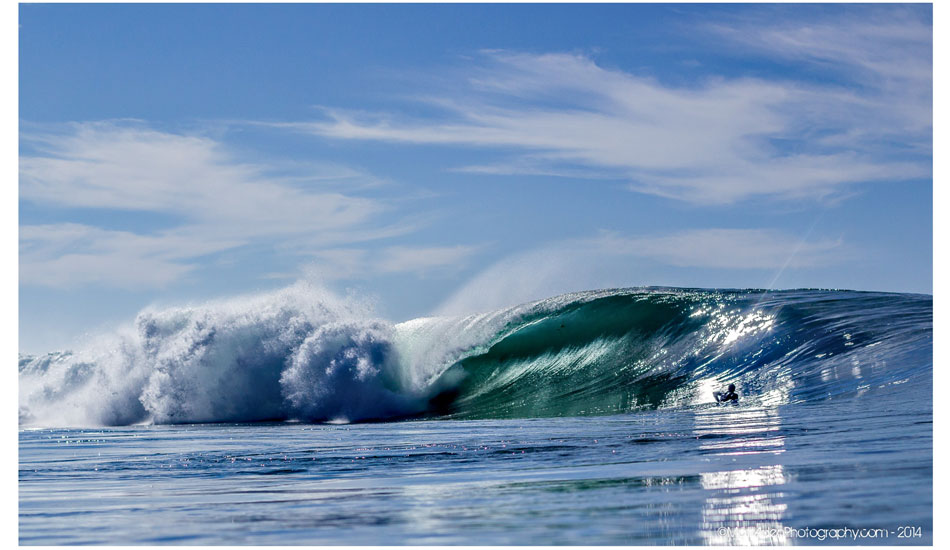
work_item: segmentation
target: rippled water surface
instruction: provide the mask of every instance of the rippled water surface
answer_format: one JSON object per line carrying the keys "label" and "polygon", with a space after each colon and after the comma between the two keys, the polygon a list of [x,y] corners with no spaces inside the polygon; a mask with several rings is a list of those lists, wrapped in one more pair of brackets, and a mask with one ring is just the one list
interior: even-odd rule
{"label": "rippled water surface", "polygon": [[348,425],[281,423],[121,427],[102,429],[40,429],[20,431],[20,544],[834,544],[932,544],[932,416],[930,398],[911,400],[893,391],[876,397],[778,406],[716,406],[593,417],[492,420],[437,420]]}

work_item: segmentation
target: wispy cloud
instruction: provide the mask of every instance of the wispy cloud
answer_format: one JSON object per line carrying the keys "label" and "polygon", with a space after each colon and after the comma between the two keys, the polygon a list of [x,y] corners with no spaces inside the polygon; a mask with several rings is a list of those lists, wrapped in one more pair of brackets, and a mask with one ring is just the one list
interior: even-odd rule
{"label": "wispy cloud", "polygon": [[684,231],[667,234],[635,236],[606,232],[592,238],[562,241],[505,258],[479,273],[438,308],[437,314],[465,314],[497,308],[573,291],[633,284],[661,285],[670,283],[652,278],[636,283],[637,270],[630,267],[643,262],[682,268],[694,275],[676,283],[689,286],[708,286],[711,270],[746,271],[745,286],[765,286],[781,271],[827,266],[855,259],[858,255],[839,239],[809,239],[774,230],[717,228]]}
{"label": "wispy cloud", "polygon": [[70,133],[25,135],[25,141],[36,145],[37,152],[20,158],[20,197],[33,201],[70,207],[133,210],[174,213],[192,222],[213,225],[231,232],[257,234],[316,231],[358,225],[383,210],[383,204],[369,199],[348,196],[316,186],[305,187],[297,185],[295,179],[273,174],[274,168],[240,162],[220,144],[208,138],[167,133],[136,126],[131,127],[109,123],[74,124]]}
{"label": "wispy cloud", "polygon": [[69,288],[94,283],[124,288],[163,287],[177,280],[193,269],[191,261],[198,257],[244,244],[243,240],[215,240],[182,231],[161,232],[153,235],[143,235],[125,231],[106,230],[83,224],[63,223],[50,225],[28,225],[20,227],[20,281],[24,284]]}
{"label": "wispy cloud", "polygon": [[304,251],[394,236],[414,229],[413,223],[396,220],[383,223],[380,218],[390,207],[386,200],[350,195],[336,190],[334,182],[373,179],[352,170],[335,168],[307,172],[299,166],[266,165],[243,162],[218,141],[205,137],[162,132],[138,124],[110,123],[75,124],[61,131],[24,134],[23,141],[31,150],[20,157],[20,198],[40,205],[104,211],[137,211],[164,214],[175,225],[129,231],[76,223],[25,225],[20,227],[20,274],[23,285],[73,286],[94,283],[136,288],[168,285],[193,269],[199,257],[251,244],[269,244],[274,248]]}
{"label": "wispy cloud", "polygon": [[930,40],[929,24],[911,20],[841,20],[816,27],[807,22],[712,27],[719,38],[757,47],[756,54],[826,66],[841,73],[833,82],[816,83],[814,79],[724,78],[713,75],[692,86],[676,87],[614,68],[605,68],[584,55],[484,52],[483,63],[467,67],[468,75],[440,94],[417,98],[442,110],[438,117],[406,117],[394,112],[370,114],[327,108],[327,120],[285,124],[298,130],[334,138],[505,150],[508,156],[488,164],[459,167],[472,172],[523,174],[582,173],[628,179],[633,190],[699,203],[727,203],[755,196],[820,197],[836,194],[855,184],[877,181],[898,181],[930,176]]}
{"label": "wispy cloud", "polygon": [[828,90],[824,97],[815,97],[813,101],[823,108],[817,111],[831,126],[836,125],[845,130],[835,135],[821,136],[818,141],[829,146],[853,144],[882,151],[881,145],[892,147],[912,147],[927,154],[931,151],[933,63],[932,22],[921,18],[921,11],[914,6],[871,6],[861,18],[850,15],[806,21],[776,17],[774,13],[756,17],[731,25],[712,23],[709,27],[714,35],[739,48],[748,55],[768,57],[811,69],[813,73],[855,91],[844,95]]}
{"label": "wispy cloud", "polygon": [[911,92],[926,91],[932,80],[932,22],[921,18],[914,6],[890,6],[871,7],[862,18],[847,14],[819,20],[805,20],[783,17],[775,17],[774,13],[750,17],[738,24],[711,23],[708,27],[721,36],[755,52],[783,57],[792,60],[817,63],[839,72],[846,71],[848,79],[864,82],[871,86],[901,88]]}

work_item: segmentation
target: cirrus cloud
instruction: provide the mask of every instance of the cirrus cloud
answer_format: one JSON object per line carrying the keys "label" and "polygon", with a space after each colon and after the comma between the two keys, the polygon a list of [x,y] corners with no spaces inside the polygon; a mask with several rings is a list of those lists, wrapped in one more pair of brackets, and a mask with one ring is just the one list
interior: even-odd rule
{"label": "cirrus cloud", "polygon": [[[139,123],[100,122],[75,124],[54,131],[25,133],[21,139],[29,150],[20,157],[20,199],[60,213],[93,209],[104,214],[100,223],[64,222],[20,225],[20,281],[26,285],[69,287],[96,284],[133,289],[165,287],[198,268],[206,256],[254,244],[298,257],[324,249],[394,237],[416,230],[419,222],[394,217],[390,200],[339,192],[341,182],[352,188],[373,190],[378,182],[359,171],[328,165],[295,165],[289,172],[283,164],[255,164],[240,160],[235,153],[216,140],[207,137],[159,131]],[[121,211],[163,215],[162,222],[144,223],[135,230],[112,227],[111,214]],[[393,270],[392,261],[372,265],[384,272]],[[444,254],[431,262],[457,260]]]}
{"label": "cirrus cloud", "polygon": [[583,55],[559,53],[539,54],[486,50],[447,90],[414,98],[440,110],[436,117],[406,117],[397,112],[368,113],[326,108],[326,120],[285,123],[280,126],[335,139],[384,141],[405,144],[479,148],[499,153],[491,163],[458,166],[457,170],[493,174],[557,174],[625,179],[632,190],[700,204],[730,203],[758,196],[782,198],[821,198],[846,193],[857,184],[914,180],[931,176],[932,77],[930,24],[910,17],[843,19],[816,25],[807,20],[778,23],[763,20],[731,25],[708,25],[723,48],[741,46],[754,55],[834,75],[820,82],[791,71],[781,78],[708,76],[689,86],[673,86],[617,68],[608,68]]}

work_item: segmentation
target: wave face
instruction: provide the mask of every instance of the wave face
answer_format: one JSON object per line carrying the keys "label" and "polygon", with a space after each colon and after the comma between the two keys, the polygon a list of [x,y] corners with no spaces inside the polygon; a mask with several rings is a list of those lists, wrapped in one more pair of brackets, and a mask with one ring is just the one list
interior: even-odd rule
{"label": "wave face", "polygon": [[827,399],[862,398],[865,394],[921,387],[929,400],[932,375],[932,300],[931,296],[819,290],[769,292],[648,288],[592,291],[561,296],[478,315],[416,319],[395,325],[374,317],[367,307],[301,283],[279,292],[182,308],[143,311],[131,326],[101,338],[80,351],[20,358],[20,423],[27,425],[121,425],[139,423],[372,420],[421,417],[496,418],[609,414],[646,409],[701,407],[713,402],[712,391],[735,382],[745,404],[776,405]]}

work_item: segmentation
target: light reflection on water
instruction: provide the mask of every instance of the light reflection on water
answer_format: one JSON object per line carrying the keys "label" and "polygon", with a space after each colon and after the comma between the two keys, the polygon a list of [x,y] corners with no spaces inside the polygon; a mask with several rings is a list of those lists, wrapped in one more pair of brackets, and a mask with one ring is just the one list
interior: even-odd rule
{"label": "light reflection on water", "polygon": [[873,527],[922,526],[922,538],[886,542],[921,544],[931,540],[932,417],[926,409],[891,408],[883,397],[869,413],[859,403],[844,401],[805,406],[755,407],[748,403],[605,417],[483,421],[437,421],[342,425],[208,425],[20,432],[20,544],[376,544],[486,544],[709,545],[814,543],[786,530],[808,527]]}
{"label": "light reflection on water", "polygon": [[[703,507],[701,532],[707,545],[740,545],[787,544],[783,531],[783,519],[788,505],[782,501],[784,494],[777,489],[789,482],[789,476],[783,464],[775,463],[744,469],[725,470],[700,473],[700,483],[708,494]],[[781,417],[777,407],[763,409],[731,410],[720,408],[696,412],[693,433],[701,438],[700,449],[713,455],[729,456],[750,455],[779,455],[785,451],[785,436],[781,434]],[[770,537],[763,537],[763,533],[775,533]]]}

